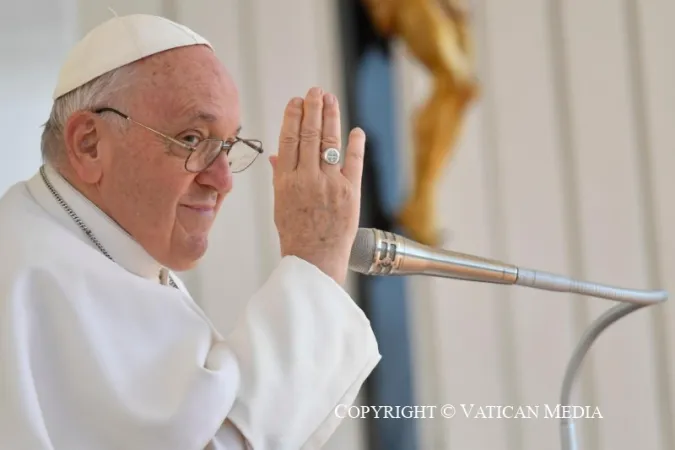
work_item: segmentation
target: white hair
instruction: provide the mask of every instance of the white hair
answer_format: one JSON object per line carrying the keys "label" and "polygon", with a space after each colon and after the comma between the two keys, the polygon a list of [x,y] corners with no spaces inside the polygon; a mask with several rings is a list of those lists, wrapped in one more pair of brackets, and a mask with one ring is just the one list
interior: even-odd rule
{"label": "white hair", "polygon": [[115,107],[123,107],[124,96],[114,97],[131,84],[135,73],[135,65],[131,64],[111,71],[56,99],[53,104],[48,120],[45,124],[41,139],[41,151],[43,161],[58,164],[65,153],[64,130],[69,117],[77,111],[86,110],[90,111],[98,107],[109,106],[108,102],[115,98]]}

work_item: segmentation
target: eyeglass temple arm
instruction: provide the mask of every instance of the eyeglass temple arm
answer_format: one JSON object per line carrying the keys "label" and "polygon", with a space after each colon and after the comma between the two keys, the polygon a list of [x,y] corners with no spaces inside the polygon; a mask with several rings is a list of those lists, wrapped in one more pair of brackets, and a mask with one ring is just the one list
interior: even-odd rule
{"label": "eyeglass temple arm", "polygon": [[157,131],[143,124],[132,119],[127,115],[115,109],[107,107],[103,107],[98,109],[93,112],[97,113],[106,112],[110,112],[114,113],[127,120],[134,123],[155,134],[168,140],[177,145],[190,150],[194,150],[194,148],[185,143]]}
{"label": "eyeglass temple arm", "polygon": [[[104,112],[112,112],[129,121],[144,128],[149,131],[170,141],[173,143],[189,150],[195,150],[195,148],[185,143],[157,131],[143,124],[132,119],[127,115],[113,108],[107,107],[103,107],[93,111],[98,114]],[[265,153],[262,144],[259,140],[251,140],[237,137],[237,140],[244,143],[256,151],[260,154]],[[225,148],[227,141],[223,141],[223,148]]]}

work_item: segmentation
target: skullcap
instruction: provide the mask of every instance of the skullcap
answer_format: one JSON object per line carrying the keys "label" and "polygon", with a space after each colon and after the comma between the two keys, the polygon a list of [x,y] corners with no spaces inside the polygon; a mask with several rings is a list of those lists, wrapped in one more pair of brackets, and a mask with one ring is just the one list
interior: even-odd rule
{"label": "skullcap", "polygon": [[211,44],[204,38],[188,28],[163,17],[143,14],[136,14],[112,18],[94,28],[81,40],[75,45],[68,55],[59,73],[56,87],[53,93],[53,100],[108,72],[157,53],[176,48],[193,45],[205,45],[212,49]]}

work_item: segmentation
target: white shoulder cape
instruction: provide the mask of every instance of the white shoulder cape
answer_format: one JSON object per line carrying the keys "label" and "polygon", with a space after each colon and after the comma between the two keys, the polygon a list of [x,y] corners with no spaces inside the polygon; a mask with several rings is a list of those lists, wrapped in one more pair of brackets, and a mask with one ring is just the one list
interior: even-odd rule
{"label": "white shoulder cape", "polygon": [[[287,256],[248,303],[248,307],[231,334],[222,338],[186,291],[159,284],[155,277],[140,276],[130,260],[128,267],[104,257],[78,229],[37,177],[12,187],[0,201],[0,427],[1,448],[21,450],[195,450],[226,447],[235,430],[244,436],[247,448],[258,450],[320,449],[341,422],[334,412],[337,405],[353,403],[361,386],[381,358],[368,319],[339,285],[305,260]],[[85,209],[71,191],[68,198]],[[107,245],[115,245],[107,235]]]}

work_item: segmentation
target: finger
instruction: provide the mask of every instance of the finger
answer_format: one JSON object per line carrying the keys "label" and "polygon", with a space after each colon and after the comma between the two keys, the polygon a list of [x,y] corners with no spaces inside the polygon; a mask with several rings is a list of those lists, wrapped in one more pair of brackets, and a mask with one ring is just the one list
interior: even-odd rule
{"label": "finger", "polygon": [[304,102],[304,108],[300,136],[298,163],[298,168],[303,168],[311,171],[318,170],[320,157],[320,143],[322,130],[323,104],[323,92],[319,87],[310,89]]}
{"label": "finger", "polygon": [[279,143],[278,166],[280,171],[291,171],[295,170],[298,164],[298,154],[300,138],[300,132],[303,114],[303,106],[304,102],[302,98],[293,98],[287,105],[285,111],[279,139]]}
{"label": "finger", "polygon": [[366,136],[363,130],[359,128],[355,128],[351,132],[349,136],[344,165],[342,172],[345,177],[350,181],[353,186],[360,188],[361,186],[362,176],[364,163],[364,159]]}
{"label": "finger", "polygon": [[[324,94],[323,121],[321,146],[321,151],[330,148],[335,148],[341,151],[341,129],[339,103],[333,94]],[[328,173],[339,172],[340,168],[339,164],[333,165],[321,160],[321,168]]]}

